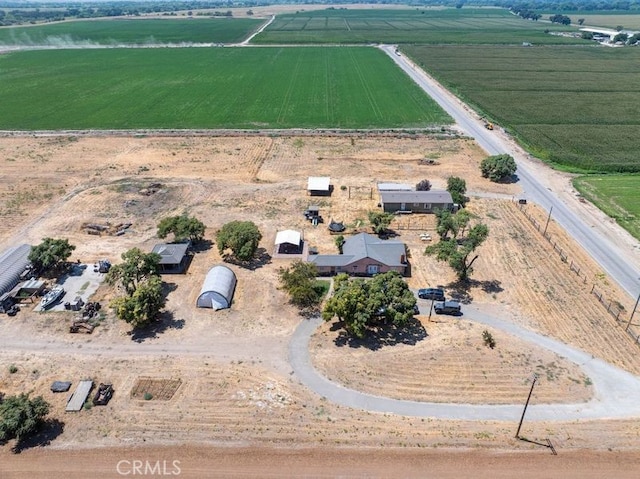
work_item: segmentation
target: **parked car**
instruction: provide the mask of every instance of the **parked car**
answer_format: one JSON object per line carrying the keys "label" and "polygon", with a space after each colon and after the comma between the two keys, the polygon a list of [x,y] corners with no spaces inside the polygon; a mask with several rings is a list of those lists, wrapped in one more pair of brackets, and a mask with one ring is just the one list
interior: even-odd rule
{"label": "parked car", "polygon": [[434,303],[434,310],[436,314],[442,314],[461,315],[461,307],[459,303],[455,301],[440,301]]}
{"label": "parked car", "polygon": [[441,301],[445,301],[445,294],[443,288],[427,288],[423,289],[418,289],[418,297],[422,299]]}

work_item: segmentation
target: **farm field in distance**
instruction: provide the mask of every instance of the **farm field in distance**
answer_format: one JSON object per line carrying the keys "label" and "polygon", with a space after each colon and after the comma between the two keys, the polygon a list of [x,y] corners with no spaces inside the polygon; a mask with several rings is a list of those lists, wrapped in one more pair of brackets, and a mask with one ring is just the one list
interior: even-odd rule
{"label": "farm field in distance", "polygon": [[203,43],[233,43],[242,41],[265,20],[258,19],[198,18],[172,19],[123,19],[79,21],[67,22],[26,27],[0,28],[0,46],[19,46],[44,45],[66,47],[98,44],[103,45],[149,45]]}
{"label": "farm field in distance", "polygon": [[[614,29],[618,26],[622,26],[626,29],[636,30],[640,30],[640,14],[635,12],[624,13],[620,11],[579,11],[575,12],[570,11],[562,13],[571,18],[572,24],[577,25],[579,19],[584,19],[584,25],[602,27]],[[547,18],[557,12],[543,14],[543,19]]]}
{"label": "farm field in distance", "polygon": [[65,50],[16,52],[0,56],[0,102],[3,106],[0,129],[36,130],[41,129],[230,128],[419,128],[451,122],[450,118],[381,51],[373,48],[318,48],[210,48]]}
{"label": "farm field in distance", "polygon": [[635,237],[640,240],[640,175],[602,175],[584,176],[574,179],[573,184],[582,195],[615,220]]}
{"label": "farm field in distance", "polygon": [[253,43],[273,44],[290,43],[410,43],[433,44],[520,44],[525,41],[540,44],[585,44],[584,40],[546,34],[544,30],[555,32],[577,32],[577,28],[527,21],[513,15],[504,9],[485,8],[390,10],[351,10],[336,8],[278,15],[273,23],[253,39]]}
{"label": "farm field in distance", "polygon": [[640,61],[640,48],[571,47],[537,47],[531,48],[500,46],[405,46],[402,50],[464,100],[516,136],[529,151],[558,168],[576,171],[611,172],[640,172],[640,160],[637,153],[640,148],[640,138],[637,133],[640,127],[637,106],[640,102],[640,72],[636,67]]}

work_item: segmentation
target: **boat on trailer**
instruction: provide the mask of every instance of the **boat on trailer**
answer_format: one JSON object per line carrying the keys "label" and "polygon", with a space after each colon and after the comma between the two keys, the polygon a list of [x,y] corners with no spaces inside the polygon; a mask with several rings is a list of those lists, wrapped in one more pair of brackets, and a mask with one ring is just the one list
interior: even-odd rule
{"label": "boat on trailer", "polygon": [[51,306],[64,295],[65,291],[63,287],[59,286],[56,286],[43,296],[40,305],[40,309],[44,310]]}

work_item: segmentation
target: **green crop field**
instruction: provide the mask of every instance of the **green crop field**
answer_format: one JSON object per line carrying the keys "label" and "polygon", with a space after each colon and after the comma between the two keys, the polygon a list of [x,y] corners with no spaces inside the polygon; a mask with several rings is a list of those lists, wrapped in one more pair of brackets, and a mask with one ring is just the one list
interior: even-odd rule
{"label": "green crop field", "polygon": [[613,218],[636,238],[640,241],[640,175],[608,175],[606,176],[589,176],[579,177],[574,180],[574,185],[580,193],[608,215]]}
{"label": "green crop field", "polygon": [[240,19],[218,18],[212,19],[198,18],[184,19],[145,19],[77,21],[24,27],[0,28],[0,45],[38,45],[65,46],[89,44],[115,45],[122,44],[126,45],[201,43],[225,43],[240,42],[261,25],[265,21],[254,19]]}
{"label": "green crop field", "polygon": [[364,47],[331,47],[275,48],[201,48],[72,50],[30,51],[0,55],[0,129],[21,130],[56,129],[214,128],[240,128],[247,129],[307,127],[346,128],[418,128],[451,122],[450,118],[379,49]]}
{"label": "green crop field", "polygon": [[555,44],[586,43],[579,39],[556,36],[545,33],[545,29],[555,32],[577,31],[576,27],[568,27],[524,20],[511,14],[505,9],[484,8],[391,10],[350,10],[338,8],[314,11],[304,11],[293,14],[278,15],[273,23],[254,39],[255,43],[271,44],[292,43],[403,43],[438,44],[519,44],[526,42],[537,44]]}
{"label": "green crop field", "polygon": [[537,47],[531,48],[499,46],[407,46],[402,49],[427,70],[480,112],[511,131],[535,155],[560,167],[574,171],[611,172],[640,172],[640,116],[637,111],[640,100],[640,48],[570,47]]}

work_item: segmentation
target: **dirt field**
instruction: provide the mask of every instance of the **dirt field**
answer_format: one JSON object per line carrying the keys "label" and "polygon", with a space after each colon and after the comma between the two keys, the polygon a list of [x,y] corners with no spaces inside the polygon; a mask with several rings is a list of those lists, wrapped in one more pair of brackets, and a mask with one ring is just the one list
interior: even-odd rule
{"label": "dirt field", "polygon": [[[322,456],[324,448],[395,448],[412,451],[418,448],[471,448],[483,451],[539,451],[541,447],[513,439],[516,423],[422,419],[366,412],[333,405],[300,385],[287,362],[287,341],[301,318],[277,286],[277,269],[288,262],[270,259],[277,230],[300,229],[311,245],[328,254],[337,250],[325,226],[313,227],[301,216],[308,204],[319,203],[323,218],[343,220],[351,232],[366,231],[366,213],[377,206],[375,185],[379,180],[413,183],[425,178],[441,189],[450,175],[465,177],[471,198],[469,209],[491,228],[488,242],[480,248],[470,288],[457,285],[449,268],[423,255],[419,232],[433,232],[433,217],[400,217],[394,226],[411,251],[412,276],[406,280],[413,289],[441,284],[464,303],[477,304],[503,318],[566,342],[633,373],[640,374],[639,347],[590,292],[593,286],[628,312],[633,304],[552,221],[547,231],[582,272],[577,276],[511,200],[518,195],[518,185],[493,185],[478,174],[483,154],[471,140],[381,137],[134,137],[37,137],[0,139],[0,220],[0,249],[25,242],[35,244],[46,236],[68,238],[77,248],[72,259],[93,262],[105,257],[117,261],[121,253],[134,246],[149,250],[158,240],[154,228],[163,216],[187,212],[200,218],[208,227],[206,238],[213,240],[217,229],[230,220],[252,220],[261,228],[264,264],[250,270],[232,266],[239,280],[232,309],[213,313],[193,307],[207,270],[222,261],[215,247],[196,254],[186,275],[164,276],[169,293],[166,314],[154,335],[131,337],[126,326],[109,313],[92,335],[68,335],[69,313],[34,313],[23,310],[15,317],[0,316],[0,390],[8,395],[29,390],[51,402],[54,421],[35,445],[50,442],[47,449],[29,448],[18,457],[10,454],[11,443],[0,448],[1,463],[13,464],[16,478],[30,456],[37,465],[51,454],[82,448],[196,443],[204,446],[257,448],[306,448],[308,457]],[[330,324],[322,326],[312,340],[313,363],[331,379],[353,388],[382,395],[424,401],[504,404],[524,401],[531,373],[537,372],[541,379],[532,399],[536,403],[588,401],[594,394],[579,366],[495,330],[496,350],[483,347],[480,327],[462,319],[422,317],[416,327],[426,333],[414,345],[388,344],[376,350],[335,346]],[[640,426],[636,420],[525,423],[527,438],[550,438],[558,450],[600,459],[604,471],[611,457],[585,451],[637,451]],[[108,406],[64,414],[67,395],[55,395],[48,390],[53,379],[77,381],[86,377],[113,384],[116,392]],[[169,401],[139,400],[130,394],[139,378],[180,379],[180,385]],[[330,175],[335,189],[331,198],[311,200],[305,193],[309,176]],[[133,223],[124,236],[89,236],[81,226],[86,223]],[[107,304],[115,291],[103,285],[94,298]],[[526,211],[543,223],[547,213],[529,204]],[[423,157],[436,160],[436,165],[418,164]]]}

